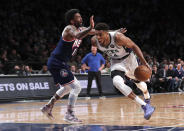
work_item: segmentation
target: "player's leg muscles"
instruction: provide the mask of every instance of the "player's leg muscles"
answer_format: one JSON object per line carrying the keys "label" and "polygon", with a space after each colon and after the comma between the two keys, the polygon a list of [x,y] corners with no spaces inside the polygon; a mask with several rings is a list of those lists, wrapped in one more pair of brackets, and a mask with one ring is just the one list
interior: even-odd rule
{"label": "player's leg muscles", "polygon": [[146,105],[146,103],[141,99],[133,93],[132,89],[124,83],[124,79],[123,79],[125,74],[124,72],[115,70],[114,72],[111,72],[111,76],[113,79],[113,85],[118,89],[126,96],[127,96],[131,99],[135,101],[137,103],[141,105]]}
{"label": "player's leg muscles", "polygon": [[65,88],[71,88],[71,90],[69,96],[69,101],[68,105],[71,105],[73,107],[75,105],[79,92],[80,94],[81,88],[79,81],[74,77],[74,82],[65,86]]}
{"label": "player's leg muscles", "polygon": [[65,95],[69,93],[71,91],[71,87],[69,86],[60,86],[60,88],[61,89],[57,90],[56,94],[61,98]]}

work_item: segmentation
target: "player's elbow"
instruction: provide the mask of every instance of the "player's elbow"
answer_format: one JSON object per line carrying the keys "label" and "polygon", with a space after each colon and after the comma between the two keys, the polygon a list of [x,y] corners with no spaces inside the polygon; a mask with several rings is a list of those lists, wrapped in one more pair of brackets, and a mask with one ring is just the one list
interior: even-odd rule
{"label": "player's elbow", "polygon": [[135,44],[132,45],[132,50],[135,51],[136,51],[140,48]]}

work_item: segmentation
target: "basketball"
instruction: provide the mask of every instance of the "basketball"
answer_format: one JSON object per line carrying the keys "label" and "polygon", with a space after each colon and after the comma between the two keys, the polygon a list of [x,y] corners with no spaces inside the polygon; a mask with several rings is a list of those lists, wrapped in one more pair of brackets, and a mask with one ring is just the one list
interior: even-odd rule
{"label": "basketball", "polygon": [[143,65],[138,66],[135,70],[134,73],[134,74],[137,80],[142,81],[146,81],[150,78],[152,73],[149,69],[149,68]]}

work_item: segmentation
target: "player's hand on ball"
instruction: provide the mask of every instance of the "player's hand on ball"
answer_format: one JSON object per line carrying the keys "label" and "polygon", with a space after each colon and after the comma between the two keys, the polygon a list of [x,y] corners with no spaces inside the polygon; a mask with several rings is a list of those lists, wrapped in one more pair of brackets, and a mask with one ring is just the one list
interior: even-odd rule
{"label": "player's hand on ball", "polygon": [[148,81],[151,77],[152,72],[148,67],[144,65],[141,65],[139,66],[135,69],[134,74],[137,80],[142,81]]}
{"label": "player's hand on ball", "polygon": [[152,71],[152,69],[148,63],[146,63],[145,66],[148,67],[149,70]]}

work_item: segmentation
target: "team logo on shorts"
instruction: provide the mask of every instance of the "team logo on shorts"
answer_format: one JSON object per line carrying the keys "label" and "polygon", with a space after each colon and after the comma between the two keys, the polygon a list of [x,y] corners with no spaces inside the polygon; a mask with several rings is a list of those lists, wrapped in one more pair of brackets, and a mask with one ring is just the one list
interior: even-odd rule
{"label": "team logo on shorts", "polygon": [[68,75],[68,73],[66,69],[63,69],[60,71],[60,75],[63,77],[67,77]]}

